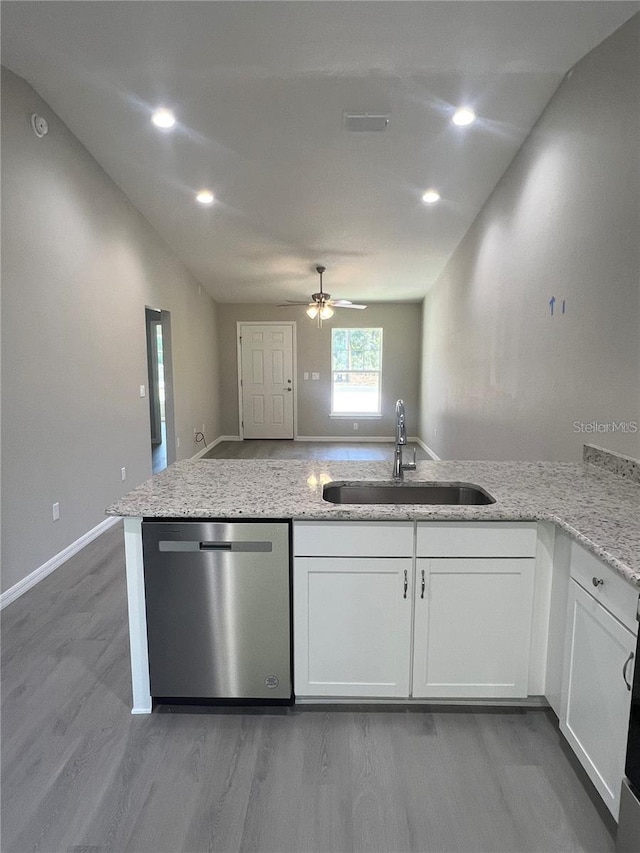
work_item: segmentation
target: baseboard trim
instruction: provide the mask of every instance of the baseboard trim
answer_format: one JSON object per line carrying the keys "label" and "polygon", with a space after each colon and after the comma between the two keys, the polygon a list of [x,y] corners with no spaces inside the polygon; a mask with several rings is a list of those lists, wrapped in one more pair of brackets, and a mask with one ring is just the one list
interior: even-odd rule
{"label": "baseboard trim", "polygon": [[213,448],[219,444],[224,441],[241,441],[240,436],[223,435],[218,437],[212,442],[196,453],[190,458],[196,460],[201,458],[209,452]]}
{"label": "baseboard trim", "polygon": [[21,596],[62,565],[108,529],[120,522],[120,518],[112,517],[106,519],[84,534],[64,549],[0,595],[0,611]]}
{"label": "baseboard trim", "polygon": [[408,707],[421,707],[435,711],[441,707],[494,708],[515,709],[545,709],[550,707],[548,701],[544,696],[532,695],[522,698],[492,698],[476,699],[456,698],[452,699],[400,697],[312,697],[295,695],[295,705],[310,706],[334,706],[339,710],[340,706],[359,705],[367,705],[372,711],[379,707],[394,707],[398,710],[404,710]]}
{"label": "baseboard trim", "polygon": [[423,441],[418,437],[409,439],[412,441],[415,441],[420,447],[432,457],[433,461],[441,461],[441,458]]}
{"label": "baseboard trim", "polygon": [[[391,436],[386,437],[361,435],[333,436],[309,436],[297,435],[294,440],[297,441],[320,442],[333,442],[346,443],[351,442],[364,443],[366,442],[371,443],[375,442],[384,443],[393,443],[395,439]],[[408,439],[411,441],[414,439]]]}

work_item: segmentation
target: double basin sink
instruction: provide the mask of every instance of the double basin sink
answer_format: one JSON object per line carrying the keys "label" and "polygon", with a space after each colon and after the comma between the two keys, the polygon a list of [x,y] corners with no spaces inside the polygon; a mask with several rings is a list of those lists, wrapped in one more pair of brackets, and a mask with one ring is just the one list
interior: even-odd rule
{"label": "double basin sink", "polygon": [[337,481],[326,484],[323,489],[323,499],[334,504],[402,504],[425,505],[485,505],[495,503],[495,499],[482,488],[470,483],[371,481],[345,482]]}

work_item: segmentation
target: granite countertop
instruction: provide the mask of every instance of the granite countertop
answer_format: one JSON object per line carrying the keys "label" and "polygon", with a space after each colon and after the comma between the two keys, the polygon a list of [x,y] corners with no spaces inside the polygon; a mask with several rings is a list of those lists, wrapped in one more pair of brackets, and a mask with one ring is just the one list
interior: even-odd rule
{"label": "granite countertop", "polygon": [[274,518],[318,520],[385,520],[548,521],[556,524],[635,585],[640,586],[640,484],[590,463],[462,461],[418,461],[416,472],[406,472],[404,481],[469,482],[485,488],[497,502],[483,506],[369,505],[336,505],[322,501],[322,487],[327,481],[391,480],[391,462],[269,460],[182,460],[146,482],[107,508],[107,515],[167,518]]}

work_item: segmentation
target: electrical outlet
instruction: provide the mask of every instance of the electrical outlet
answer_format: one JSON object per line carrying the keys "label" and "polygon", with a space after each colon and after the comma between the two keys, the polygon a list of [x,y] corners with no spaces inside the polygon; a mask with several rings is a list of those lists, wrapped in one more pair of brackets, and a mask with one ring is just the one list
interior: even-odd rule
{"label": "electrical outlet", "polygon": [[203,423],[202,426],[202,432],[204,436],[205,430],[205,423]]}
{"label": "electrical outlet", "polygon": [[55,522],[59,520],[60,516],[60,509],[59,502],[54,502],[52,505],[52,520]]}
{"label": "electrical outlet", "polygon": [[177,448],[180,448],[180,444],[181,442],[180,437],[177,437],[176,440],[176,444]]}
{"label": "electrical outlet", "polygon": [[198,430],[195,426],[194,428],[194,441],[196,441],[197,440]]}
{"label": "electrical outlet", "polygon": [[320,374],[317,372],[312,372],[311,376],[312,380],[312,381],[316,381],[320,379]]}
{"label": "electrical outlet", "polygon": [[145,385],[140,385],[139,388],[139,394],[140,398],[144,398],[146,395],[146,390]]}
{"label": "electrical outlet", "polygon": [[358,423],[353,422],[353,430],[356,431],[357,431],[359,427]]}
{"label": "electrical outlet", "polygon": [[308,381],[309,379],[309,372],[305,371],[303,374],[303,379],[304,381]]}
{"label": "electrical outlet", "polygon": [[121,470],[121,480],[124,481],[126,480],[126,467],[122,467]]}

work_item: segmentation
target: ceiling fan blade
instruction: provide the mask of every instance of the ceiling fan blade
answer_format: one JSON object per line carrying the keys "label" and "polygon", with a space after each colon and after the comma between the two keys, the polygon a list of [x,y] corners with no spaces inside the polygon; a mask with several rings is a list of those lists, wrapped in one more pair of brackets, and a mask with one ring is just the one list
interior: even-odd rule
{"label": "ceiling fan blade", "polygon": [[286,300],[286,303],[279,303],[277,307],[300,306],[307,306],[314,303],[307,301],[300,301]]}
{"label": "ceiling fan blade", "polygon": [[350,303],[346,304],[339,302],[334,303],[335,307],[341,308],[354,309],[358,309],[362,310],[367,308],[367,306],[362,304],[356,304]]}

